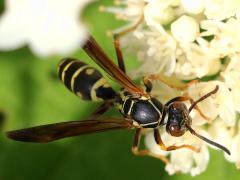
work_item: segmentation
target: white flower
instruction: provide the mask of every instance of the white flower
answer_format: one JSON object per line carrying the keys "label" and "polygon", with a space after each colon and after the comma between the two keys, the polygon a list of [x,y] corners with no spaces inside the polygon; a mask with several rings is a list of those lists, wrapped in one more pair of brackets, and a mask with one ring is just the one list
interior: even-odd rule
{"label": "white flower", "polygon": [[[141,11],[144,18],[143,22],[133,31],[121,39],[121,43],[128,53],[133,53],[142,64],[138,69],[131,72],[132,77],[137,78],[147,75],[152,74],[160,76],[169,84],[178,86],[183,84],[181,80],[189,80],[198,79],[199,82],[188,86],[182,91],[171,88],[159,81],[153,81],[153,89],[151,94],[159,99],[163,104],[175,97],[186,95],[196,100],[213,90],[217,85],[219,88],[217,92],[198,104],[199,108],[205,117],[195,110],[191,111],[192,124],[193,128],[215,142],[219,143],[229,149],[232,154],[231,157],[225,153],[225,158],[229,161],[235,163],[236,167],[240,169],[240,158],[239,154],[240,140],[240,126],[238,113],[240,112],[240,4],[240,0],[171,0],[167,1],[161,0],[146,0],[146,5],[141,7]],[[181,137],[174,138],[168,135],[164,127],[160,127],[162,138],[166,145],[181,144],[190,144],[201,148],[200,153],[195,153],[187,149],[180,149],[175,151],[169,152],[162,151],[159,146],[155,143],[152,132],[146,134],[145,144],[152,153],[168,157],[170,162],[165,168],[169,174],[174,174],[178,172],[189,173],[194,176],[202,172],[206,169],[209,159],[208,146],[214,147],[196,138],[188,132]],[[184,102],[188,108],[191,102]],[[134,22],[133,18],[128,18],[129,21]],[[121,1],[126,3],[127,8],[128,1]]]}
{"label": "white flower", "polygon": [[196,147],[201,147],[200,152],[196,153],[188,149],[180,149],[173,151],[166,152],[161,150],[154,140],[152,131],[150,132],[146,135],[145,142],[147,148],[154,154],[168,156],[169,158],[169,162],[166,166],[166,172],[167,170],[170,175],[181,172],[182,173],[189,173],[193,176],[197,175],[204,171],[206,169],[209,159],[209,153],[206,145],[200,140],[188,132],[184,136],[180,137],[173,137],[168,134],[162,128],[161,135],[161,136],[166,146],[175,145],[180,145],[185,144],[192,145]]}
{"label": "white flower", "polygon": [[238,0],[205,0],[205,15],[206,15],[208,19],[221,20],[223,20],[230,17],[235,15],[236,11],[240,6],[240,1]]}
{"label": "white flower", "polygon": [[77,49],[84,40],[86,36],[86,30],[79,18],[80,13],[84,6],[92,0],[73,0],[69,1],[65,0],[40,0],[42,1],[34,0],[23,0],[19,1],[13,0],[6,0],[6,8],[0,20],[0,50],[14,50],[28,44],[31,50],[38,55],[45,56],[56,54],[64,54]]}

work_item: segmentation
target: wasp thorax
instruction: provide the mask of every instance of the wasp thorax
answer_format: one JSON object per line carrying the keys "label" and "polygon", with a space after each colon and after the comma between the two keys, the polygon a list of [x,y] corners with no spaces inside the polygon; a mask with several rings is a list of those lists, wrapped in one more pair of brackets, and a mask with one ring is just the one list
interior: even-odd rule
{"label": "wasp thorax", "polygon": [[183,135],[186,131],[187,130],[186,125],[191,125],[191,118],[189,115],[186,105],[181,102],[176,101],[176,102],[171,103],[168,107],[168,118],[166,128],[167,132],[173,136],[178,137]]}
{"label": "wasp thorax", "polygon": [[120,111],[124,116],[132,119],[138,124],[142,127],[149,128],[157,127],[160,122],[162,116],[163,106],[156,98],[142,98],[144,97],[135,98],[137,97],[127,96],[122,103],[122,105]]}

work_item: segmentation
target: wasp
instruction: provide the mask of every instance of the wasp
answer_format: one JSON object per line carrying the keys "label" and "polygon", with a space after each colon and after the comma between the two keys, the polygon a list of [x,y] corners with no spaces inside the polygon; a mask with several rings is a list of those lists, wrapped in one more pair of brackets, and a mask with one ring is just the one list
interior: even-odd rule
{"label": "wasp", "polygon": [[[176,150],[182,148],[186,148],[199,153],[199,149],[191,145],[184,144],[179,146],[173,145],[167,147],[162,140],[159,131],[159,127],[165,127],[167,132],[171,135],[177,137],[181,136],[187,131],[210,144],[219,148],[229,154],[231,153],[227,148],[197,133],[191,126],[192,120],[189,114],[193,108],[197,109],[197,104],[218,91],[218,86],[213,90],[195,101],[187,96],[182,96],[176,97],[163,104],[156,98],[151,95],[152,85],[150,78],[144,78],[145,89],[135,84],[125,72],[125,67],[122,52],[120,46],[119,38],[114,35],[114,45],[116,52],[118,62],[118,66],[110,59],[93,37],[90,35],[82,48],[88,55],[93,60],[114,80],[121,86],[121,90],[117,93],[98,70],[79,60],[71,58],[66,58],[61,61],[58,68],[58,74],[60,79],[69,90],[84,100],[95,101],[101,101],[102,103],[89,118],[79,121],[70,121],[44,125],[17,130],[7,132],[7,136],[14,140],[28,142],[46,143],[68,137],[116,129],[136,129],[132,147],[132,152],[136,155],[144,156],[145,155],[153,156],[167,162],[166,157],[154,154],[148,150],[142,150],[139,146],[142,133],[143,130],[149,128],[153,129],[154,138],[156,142],[162,150],[169,151]],[[117,108],[123,117],[103,117],[102,115],[112,107]],[[190,100],[191,105],[188,109],[184,102]]]}

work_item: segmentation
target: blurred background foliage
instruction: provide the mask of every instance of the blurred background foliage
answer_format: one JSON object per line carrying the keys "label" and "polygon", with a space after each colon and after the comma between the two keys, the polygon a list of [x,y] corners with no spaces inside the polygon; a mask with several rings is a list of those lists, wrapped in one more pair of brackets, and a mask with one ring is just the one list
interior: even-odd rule
{"label": "blurred background foliage", "polygon": [[[133,131],[117,131],[113,132],[95,134],[68,139],[46,144],[32,144],[16,142],[7,139],[1,134],[0,147],[0,180],[28,180],[33,179],[38,180],[57,180],[66,179],[70,180],[85,179],[102,179],[106,180],[119,179],[136,179],[140,180],[147,179],[175,179],[188,179],[192,176],[186,175],[182,175],[168,176],[161,161],[148,157],[139,157],[133,156],[130,150],[133,135]],[[9,52],[0,52],[0,114],[5,117],[7,122],[4,130],[17,129],[42,124],[74,120],[79,120],[85,117],[97,107],[98,103],[84,102],[69,92],[60,82],[57,77],[56,71],[58,62],[61,57],[51,57],[47,59],[42,59],[35,56],[31,53],[27,46],[18,50]],[[106,36],[106,31],[120,27],[124,22],[116,21],[113,15],[99,12],[97,8],[101,5],[110,5],[112,2],[108,0],[101,0],[88,6],[82,17],[93,35],[101,44],[108,54],[115,60],[115,55],[111,38]],[[240,179],[240,174],[233,165],[224,160],[222,152],[211,151],[211,157],[209,166],[205,173],[193,178],[194,180],[206,179]],[[97,66],[80,50],[71,55],[84,61],[96,67]],[[127,57],[127,68],[130,69],[137,65],[135,57]],[[4,1],[0,0],[0,12],[4,11]],[[118,88],[115,83],[114,87]]]}

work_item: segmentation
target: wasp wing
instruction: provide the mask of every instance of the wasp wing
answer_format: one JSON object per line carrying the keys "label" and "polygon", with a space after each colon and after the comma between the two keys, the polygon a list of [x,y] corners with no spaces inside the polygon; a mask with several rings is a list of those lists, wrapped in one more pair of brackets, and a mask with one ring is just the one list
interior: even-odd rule
{"label": "wasp wing", "polygon": [[93,119],[89,119],[80,121],[76,121],[64,122],[52,124],[38,126],[24,129],[16,130],[7,132],[8,139],[9,138],[18,141],[30,142],[45,143],[53,141],[64,138],[69,137],[97,132],[112,130],[117,129],[129,129],[134,128],[133,121],[131,120],[126,119],[122,118],[95,118]]}
{"label": "wasp wing", "polygon": [[99,45],[92,36],[89,36],[88,40],[86,42],[83,47],[83,48],[88,55],[102,68],[113,78],[123,87],[128,91],[134,94],[144,94],[144,93],[143,89],[135,85],[131,79],[119,68],[115,65],[111,59],[107,56]]}

